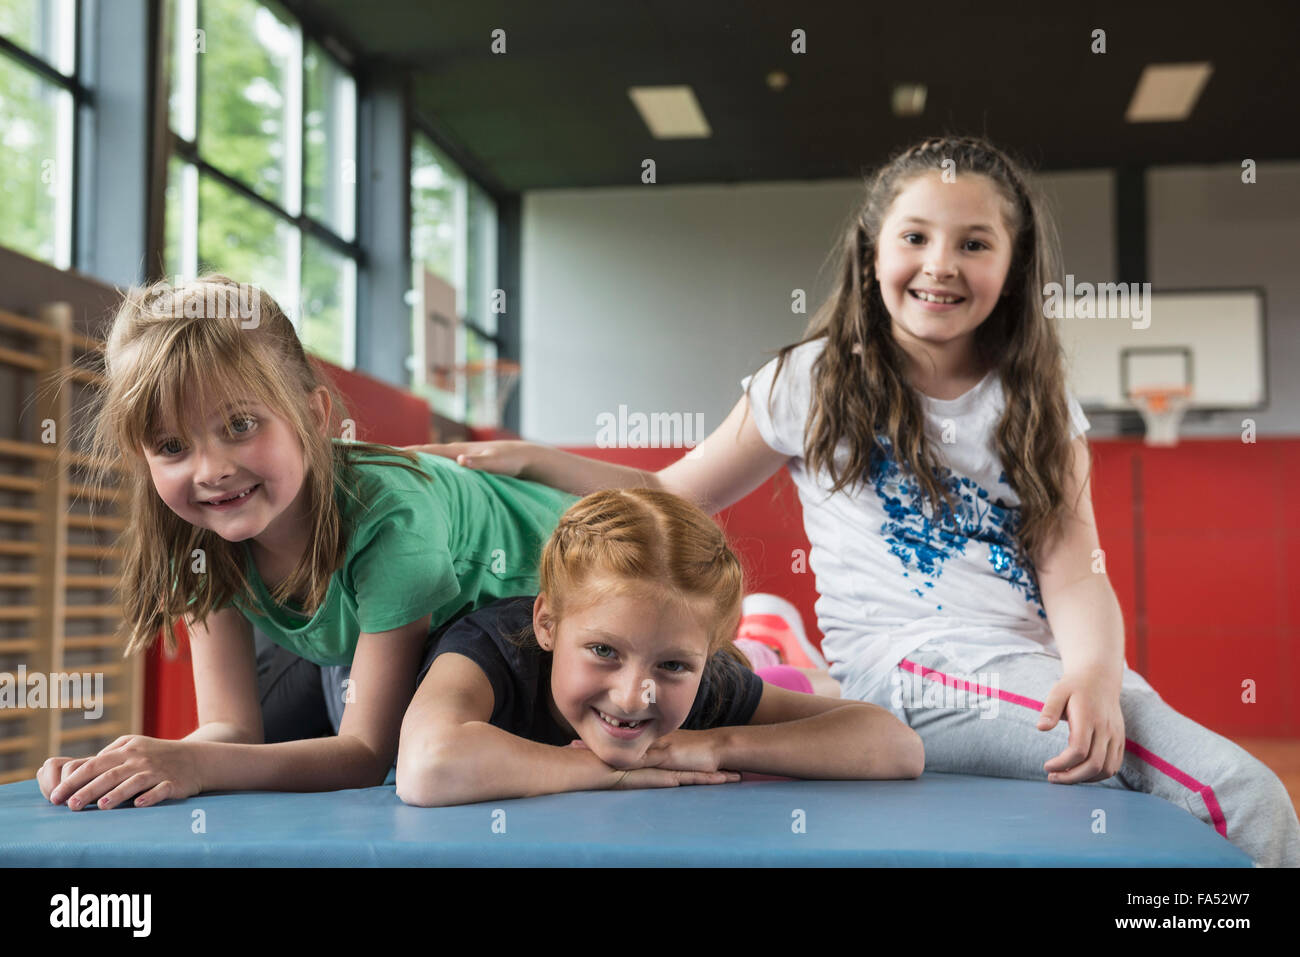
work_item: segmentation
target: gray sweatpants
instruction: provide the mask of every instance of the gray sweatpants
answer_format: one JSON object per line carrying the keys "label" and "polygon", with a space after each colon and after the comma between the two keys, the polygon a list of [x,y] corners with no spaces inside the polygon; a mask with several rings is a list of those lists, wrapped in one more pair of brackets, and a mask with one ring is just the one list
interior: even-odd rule
{"label": "gray sweatpants", "polygon": [[[927,770],[1046,781],[1045,763],[1067,747],[1070,727],[1064,717],[1050,732],[1037,730],[1038,718],[1050,688],[1062,675],[1062,660],[1047,653],[1019,653],[993,658],[974,675],[957,672],[937,642],[927,643],[905,657],[892,674],[893,691],[908,724],[924,739]],[[1120,704],[1125,726],[1126,746],[1122,767],[1114,776],[1096,785],[1149,792],[1188,811],[1251,856],[1258,866],[1300,867],[1300,823],[1285,787],[1268,767],[1237,745],[1175,711],[1154,692],[1126,688],[1121,691]],[[916,690],[929,686],[931,694],[921,697]]]}

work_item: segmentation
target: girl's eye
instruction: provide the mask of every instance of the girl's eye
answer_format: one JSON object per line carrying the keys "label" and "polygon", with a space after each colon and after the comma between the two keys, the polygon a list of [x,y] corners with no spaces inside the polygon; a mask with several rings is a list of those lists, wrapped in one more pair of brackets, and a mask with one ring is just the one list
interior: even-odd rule
{"label": "girl's eye", "polygon": [[[232,434],[240,435],[247,434],[255,429],[258,421],[253,417],[248,415],[239,415],[232,418],[229,422],[230,430]],[[235,427],[243,424],[243,428]]]}
{"label": "girl's eye", "polygon": [[[159,454],[168,455],[173,455],[178,454],[181,450],[178,439],[172,438],[167,438],[156,446],[156,450]],[[174,443],[178,447],[173,450],[168,450]]]}
{"label": "girl's eye", "polygon": [[670,662],[665,662],[660,666],[671,673],[678,674],[685,672],[688,668],[683,662],[677,661],[668,661]]}
{"label": "girl's eye", "polygon": [[[989,248],[983,242],[976,240],[966,240],[967,245],[974,244],[980,248]],[[909,242],[907,244],[914,244],[909,241],[909,237],[916,236],[920,236],[920,233],[910,232],[903,236],[904,240]]]}
{"label": "girl's eye", "polygon": [[597,644],[590,647],[594,654],[601,658],[607,659],[612,657],[615,651],[608,645]]}

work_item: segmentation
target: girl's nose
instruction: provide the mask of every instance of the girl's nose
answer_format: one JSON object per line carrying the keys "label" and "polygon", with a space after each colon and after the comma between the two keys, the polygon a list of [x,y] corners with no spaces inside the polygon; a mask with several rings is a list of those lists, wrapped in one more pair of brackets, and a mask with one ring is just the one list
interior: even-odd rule
{"label": "girl's nose", "polygon": [[924,268],[924,272],[931,277],[937,280],[941,280],[949,278],[955,274],[955,270],[947,258],[937,256],[930,259]]}
{"label": "girl's nose", "polygon": [[653,681],[646,676],[640,674],[630,668],[619,686],[615,698],[615,702],[625,715],[634,715],[642,713],[653,698],[653,694],[648,694],[646,688],[653,692]]}
{"label": "girl's nose", "polygon": [[218,485],[234,474],[234,466],[224,449],[209,447],[196,449],[196,464],[195,481],[199,484]]}

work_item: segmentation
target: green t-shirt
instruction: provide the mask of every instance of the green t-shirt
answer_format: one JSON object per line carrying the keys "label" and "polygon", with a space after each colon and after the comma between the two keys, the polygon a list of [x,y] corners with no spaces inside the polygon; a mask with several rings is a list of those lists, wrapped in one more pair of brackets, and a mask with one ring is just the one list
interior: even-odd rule
{"label": "green t-shirt", "polygon": [[254,611],[236,599],[236,607],[271,640],[318,665],[351,665],[359,634],[391,630],[431,614],[431,630],[460,612],[473,610],[506,596],[537,593],[540,552],[562,515],[577,497],[535,482],[464,468],[446,457],[416,453],[430,481],[399,466],[369,462],[355,464],[358,502],[338,489],[336,496],[345,524],[352,525],[344,562],[331,578],[326,599],[310,620],[274,604],[245,544],[246,570],[259,605]]}

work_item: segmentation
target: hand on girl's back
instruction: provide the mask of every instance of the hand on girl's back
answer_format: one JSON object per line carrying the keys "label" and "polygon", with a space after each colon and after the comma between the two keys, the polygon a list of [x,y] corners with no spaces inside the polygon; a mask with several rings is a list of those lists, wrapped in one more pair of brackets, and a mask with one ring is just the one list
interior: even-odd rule
{"label": "hand on girl's back", "polygon": [[480,442],[445,443],[405,446],[406,450],[451,458],[463,466],[493,473],[518,477],[526,462],[525,452],[529,443],[515,440],[496,440]]}

